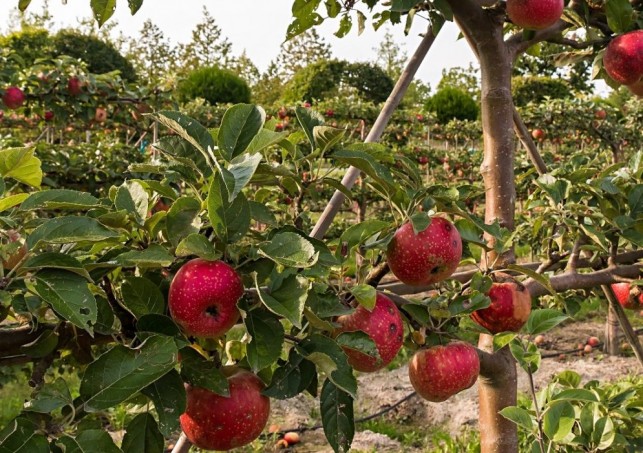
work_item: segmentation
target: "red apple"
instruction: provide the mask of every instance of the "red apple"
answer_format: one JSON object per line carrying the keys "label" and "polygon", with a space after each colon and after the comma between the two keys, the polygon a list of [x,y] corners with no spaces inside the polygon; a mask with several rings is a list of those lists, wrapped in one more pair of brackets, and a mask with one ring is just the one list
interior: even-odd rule
{"label": "red apple", "polygon": [[531,297],[528,291],[524,286],[508,275],[499,273],[495,275],[496,282],[493,283],[488,295],[491,300],[491,306],[480,310],[476,310],[471,316],[476,323],[485,328],[490,332],[494,334],[501,332],[510,331],[516,332],[520,330],[529,317],[531,310]]}
{"label": "red apple", "polygon": [[70,95],[74,96],[78,96],[83,93],[82,92],[82,85],[80,81],[76,76],[72,77],[68,80],[67,89]]}
{"label": "red apple", "polygon": [[289,444],[287,445],[292,445],[296,444],[300,442],[300,435],[296,432],[287,432],[284,436],[284,440]]}
{"label": "red apple", "polygon": [[427,156],[420,156],[417,158],[418,162],[422,165],[424,165],[428,164],[429,160]]}
{"label": "red apple", "polygon": [[44,119],[46,122],[50,122],[53,121],[55,114],[54,116],[54,112],[50,111],[46,111],[44,114]]}
{"label": "red apple", "polygon": [[546,28],[557,22],[561,17],[564,7],[564,0],[507,0],[506,8],[507,14],[512,23],[519,27],[532,30],[538,30]]}
{"label": "red apple", "polygon": [[583,352],[587,354],[591,353],[593,349],[591,345],[588,344],[583,347]]}
{"label": "red apple", "polygon": [[424,230],[416,235],[411,224],[407,223],[397,230],[387,249],[388,263],[394,275],[401,281],[410,285],[427,285],[441,281],[449,277],[456,270],[462,255],[462,241],[459,233],[452,223],[442,217],[433,217],[429,226]]}
{"label": "red apple", "polygon": [[101,107],[97,107],[95,113],[95,121],[98,122],[102,123],[106,121],[107,119],[107,111],[105,108]]}
{"label": "red apple", "polygon": [[312,107],[311,106],[311,103],[306,101],[306,102],[303,103],[303,107],[308,108]]}
{"label": "red apple", "polygon": [[283,120],[284,119],[287,117],[287,110],[285,107],[281,107],[278,111],[278,117]]}
{"label": "red apple", "polygon": [[480,367],[479,357],[474,347],[465,342],[457,341],[444,346],[436,346],[426,349],[421,349],[414,354],[409,365],[409,378],[412,385],[421,397],[429,401],[438,402],[444,401],[455,394],[472,386],[479,375]]}
{"label": "red apple", "polygon": [[334,111],[331,109],[327,109],[325,113],[325,116],[328,117],[333,117],[334,115]]}
{"label": "red apple", "polygon": [[598,109],[600,110],[595,111],[594,115],[596,119],[603,120],[607,117],[607,112],[603,109]]}
{"label": "red apple", "polygon": [[246,445],[258,437],[266,425],[270,412],[270,402],[269,398],[261,394],[265,384],[257,376],[243,369],[239,369],[227,378],[230,389],[230,397],[225,397],[199,387],[187,386],[187,404],[186,411],[180,417],[181,428],[191,442],[199,448],[207,450],[228,450]]}
{"label": "red apple", "polygon": [[616,283],[611,285],[611,288],[618,301],[624,309],[628,309],[637,310],[643,307],[643,291],[636,297],[630,293],[631,289],[631,285],[628,283]]}
{"label": "red apple", "polygon": [[226,333],[237,321],[240,315],[236,304],[245,291],[240,277],[232,267],[221,261],[208,261],[198,258],[185,263],[176,274],[170,285],[168,302],[170,313],[174,319],[185,331],[189,335],[205,338],[216,338]]}
{"label": "red apple", "polygon": [[603,59],[603,64],[606,71],[611,78],[617,82],[626,85],[636,84],[643,76],[643,30],[638,30],[620,35],[613,39],[607,47]]}
{"label": "red apple", "polygon": [[592,347],[597,347],[600,343],[600,339],[594,336],[592,336],[588,338],[587,343],[589,345]]}
{"label": "red apple", "polygon": [[[7,270],[11,270],[21,262],[25,256],[28,250],[25,241],[17,231],[13,230],[7,230],[3,235],[6,239],[7,244],[5,246],[9,254],[2,259],[2,266]],[[19,245],[10,245],[15,243]]]}
{"label": "red apple", "polygon": [[366,372],[376,371],[388,365],[398,353],[403,343],[403,328],[401,316],[395,304],[384,294],[377,293],[375,307],[370,312],[361,305],[352,314],[340,316],[336,321],[341,325],[335,332],[335,336],[343,332],[363,331],[372,339],[376,346],[380,357],[379,360],[356,350],[344,347],[344,351],[348,357],[348,361],[355,370]]}
{"label": "red apple", "polygon": [[2,98],[3,103],[7,108],[12,110],[20,108],[24,104],[25,98],[23,91],[19,88],[15,86],[9,86],[6,90]]}
{"label": "red apple", "polygon": [[544,139],[545,134],[543,130],[541,129],[534,129],[532,132],[532,136],[535,140],[540,141]]}
{"label": "red apple", "polygon": [[278,131],[283,131],[284,127],[284,124],[280,122],[275,125],[275,130]]}
{"label": "red apple", "polygon": [[421,114],[416,114],[416,118],[418,122],[419,120],[421,123],[424,119],[424,116]]}

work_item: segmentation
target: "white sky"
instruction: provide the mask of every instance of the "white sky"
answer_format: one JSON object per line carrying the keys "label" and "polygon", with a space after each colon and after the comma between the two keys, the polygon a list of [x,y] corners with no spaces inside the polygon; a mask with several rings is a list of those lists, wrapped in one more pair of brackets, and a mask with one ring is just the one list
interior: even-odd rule
{"label": "white sky", "polygon": [[[174,42],[188,42],[193,28],[202,18],[202,5],[206,5],[224,35],[233,45],[233,54],[238,55],[244,51],[262,72],[277,55],[292,17],[291,10],[293,0],[144,0],[143,6],[135,16],[130,15],[126,0],[117,0],[117,10],[109,22],[118,21],[118,29],[128,36],[135,36],[142,27],[143,21],[150,19]],[[465,67],[475,60],[465,40],[457,40],[458,30],[453,24],[447,24],[440,34],[418,72],[418,77],[435,88],[441,77],[442,69],[457,66]],[[351,61],[374,61],[376,49],[385,32],[384,27],[375,33],[369,24],[364,33],[358,37],[355,24],[350,34],[340,40],[333,35],[338,25],[338,20],[329,20],[317,30],[331,46],[334,57]],[[62,0],[50,0],[50,11],[57,26],[74,25],[79,18],[91,16],[90,0],[68,0],[64,6]],[[419,34],[425,31],[426,21],[417,18],[408,36],[404,36],[402,24],[390,29],[400,47],[410,57],[421,40]],[[28,11],[40,12],[45,0],[33,0]],[[2,0],[6,4],[17,5],[18,0]]]}

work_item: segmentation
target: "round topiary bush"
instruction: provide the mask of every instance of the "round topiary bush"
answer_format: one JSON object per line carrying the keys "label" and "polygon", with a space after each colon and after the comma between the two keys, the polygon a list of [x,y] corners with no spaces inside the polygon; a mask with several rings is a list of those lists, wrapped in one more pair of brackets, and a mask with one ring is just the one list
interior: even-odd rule
{"label": "round topiary bush", "polygon": [[385,101],[393,88],[393,81],[382,69],[375,65],[368,63],[349,63],[345,61],[331,60],[323,60],[312,64],[298,71],[286,86],[284,97],[284,102],[293,102],[321,100],[336,96],[346,87],[353,88],[361,99],[377,103]]}
{"label": "round topiary bush", "polygon": [[512,93],[515,105],[520,106],[524,106],[531,102],[538,104],[547,98],[554,99],[563,99],[570,96],[570,86],[564,80],[538,76],[521,76],[512,78]]}
{"label": "round topiary bush", "polygon": [[466,120],[473,120],[477,119],[479,112],[479,107],[473,98],[463,91],[452,87],[446,87],[439,90],[427,101],[426,106],[427,110],[435,112],[439,123],[444,124],[448,123],[451,119]]}
{"label": "round topiary bush", "polygon": [[117,70],[119,71],[122,78],[127,81],[135,81],[137,78],[136,72],[132,64],[111,44],[103,41],[93,36],[81,34],[73,30],[60,30],[53,38],[54,56],[66,55],[80,60],[86,63],[88,71],[95,74],[102,74]]}
{"label": "round topiary bush", "polygon": [[251,92],[247,83],[237,75],[228,70],[216,67],[203,67],[192,72],[179,84],[178,91],[179,97],[184,101],[190,101],[198,98],[202,98],[208,101],[212,105],[220,103],[249,103],[251,98]]}

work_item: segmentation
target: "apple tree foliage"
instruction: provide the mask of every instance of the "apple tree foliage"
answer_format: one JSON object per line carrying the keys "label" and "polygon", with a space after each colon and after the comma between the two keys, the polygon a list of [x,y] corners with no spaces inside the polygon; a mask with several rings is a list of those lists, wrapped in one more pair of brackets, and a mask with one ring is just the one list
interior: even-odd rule
{"label": "apple tree foliage", "polygon": [[[464,265],[478,263],[485,251],[500,255],[522,240],[530,244],[545,237],[542,252],[544,260],[560,259],[536,272],[533,266],[511,264],[507,269],[527,276],[539,293],[548,292],[558,308],[534,309],[522,333],[537,335],[566,320],[571,312],[555,292],[578,287],[561,269],[587,266],[599,269],[640,245],[643,190],[640,152],[607,167],[588,156],[579,155],[541,177],[526,173],[526,208],[546,215],[529,217],[514,231],[484,220],[467,202],[484,191],[476,182],[426,184],[414,161],[382,144],[351,143],[344,130],[331,126],[322,114],[303,107],[295,107],[292,130],[276,131],[277,119],[267,120],[261,107],[241,103],[227,110],[218,128],[209,129],[179,112],[159,110],[152,117],[168,129],[155,145],[162,159],[130,164],[126,181],[112,186],[103,196],[65,188],[42,190],[41,162],[31,146],[0,149],[3,194],[0,203],[2,228],[17,230],[26,240],[28,254],[1,278],[0,304],[7,321],[0,332],[9,347],[1,358],[12,363],[34,362],[31,378],[35,391],[22,413],[0,432],[0,446],[7,451],[39,452],[54,449],[117,451],[162,451],[164,438],[175,437],[185,405],[184,382],[225,394],[228,386],[220,365],[234,362],[257,373],[267,385],[265,395],[283,400],[305,392],[318,397],[326,437],[335,451],[348,451],[354,434],[353,404],[358,384],[341,346],[376,355],[372,341],[358,334],[333,338],[334,319],[359,304],[371,309],[375,299],[376,271],[394,229],[407,220],[418,230],[424,229],[436,211],[453,217],[465,243]],[[242,273],[247,294],[239,303],[243,321],[221,339],[209,342],[185,337],[166,312],[167,289],[173,275],[183,263],[194,256],[228,261]],[[444,282],[432,297],[410,296],[399,300],[407,324],[406,347],[413,349],[459,337],[475,328],[463,321],[475,310],[488,306],[489,275],[478,271]],[[563,399],[555,389],[540,397],[549,405],[544,414],[514,407],[502,414],[529,430],[541,425],[552,447],[576,433],[578,444],[610,447],[630,426],[622,419],[597,416],[605,396],[578,391]],[[357,5],[372,11],[376,27],[388,21],[410,23],[416,14],[426,12],[436,28],[453,17],[448,2],[394,1],[385,6],[374,0],[344,2],[298,1],[294,1],[291,37],[321,22],[323,15],[340,19],[340,37],[349,32],[353,20],[362,28],[367,18]],[[326,186],[352,196],[338,180],[349,164],[360,169],[371,196],[387,208],[380,218],[371,217],[340,230],[325,242],[308,236],[306,198]],[[509,348],[521,367],[532,373],[541,365],[538,349],[523,336],[512,333],[494,336],[495,348]],[[139,406],[147,408],[127,425],[124,442],[118,448],[98,423],[104,411]],[[629,1],[607,0],[605,10],[610,29],[620,33],[637,26],[638,17]],[[82,375],[79,388],[73,388],[63,379],[46,379],[52,363]],[[90,2],[100,24],[113,13],[115,0]],[[594,14],[568,10],[569,26],[584,27]],[[160,196],[173,202],[167,211],[152,210]],[[600,46],[591,33],[584,38],[600,60]],[[1,251],[7,257],[16,252],[16,245],[6,244]],[[620,276],[632,278],[639,274],[631,265]],[[134,14],[143,0],[128,2]],[[608,428],[620,431],[609,440]],[[575,403],[580,408],[579,423],[576,418]]]}

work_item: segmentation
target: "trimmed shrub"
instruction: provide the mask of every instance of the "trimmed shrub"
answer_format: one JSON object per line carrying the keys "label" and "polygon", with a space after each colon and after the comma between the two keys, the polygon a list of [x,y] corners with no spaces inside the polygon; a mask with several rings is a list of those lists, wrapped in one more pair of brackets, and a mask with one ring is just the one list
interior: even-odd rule
{"label": "trimmed shrub", "polygon": [[472,121],[477,119],[479,112],[479,107],[472,97],[463,91],[452,87],[445,87],[436,92],[427,102],[426,107],[428,111],[435,112],[439,123],[444,124],[448,123],[451,119],[468,120]]}
{"label": "trimmed shrub", "polygon": [[568,83],[563,80],[548,77],[534,76],[520,76],[512,78],[512,93],[515,106],[524,106],[531,102],[538,104],[547,98],[554,99],[562,99],[570,97],[570,87]]}
{"label": "trimmed shrub", "polygon": [[125,80],[131,82],[137,79],[136,73],[132,64],[111,44],[103,41],[93,36],[84,35],[73,30],[60,30],[53,38],[54,56],[66,55],[82,61],[86,63],[88,71],[95,74],[104,74],[116,70],[120,71],[121,77]]}
{"label": "trimmed shrub", "polygon": [[249,103],[251,98],[251,92],[247,83],[237,75],[228,70],[215,67],[203,67],[192,72],[179,84],[178,91],[179,97],[184,101],[188,102],[198,98],[202,98],[208,101],[212,105],[220,103]]}
{"label": "trimmed shrub", "polygon": [[392,80],[380,67],[370,63],[353,63],[346,66],[345,73],[345,82],[356,89],[362,98],[378,103],[383,102],[387,99],[393,88],[394,84]]}

